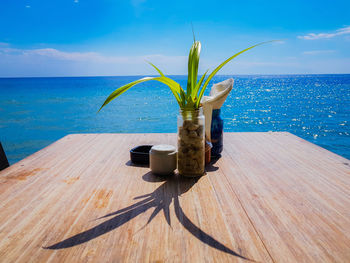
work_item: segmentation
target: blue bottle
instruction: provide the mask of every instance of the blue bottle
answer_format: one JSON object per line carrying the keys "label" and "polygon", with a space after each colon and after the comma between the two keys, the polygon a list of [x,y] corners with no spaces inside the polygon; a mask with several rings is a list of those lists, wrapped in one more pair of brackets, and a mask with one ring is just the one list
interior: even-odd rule
{"label": "blue bottle", "polygon": [[223,120],[220,115],[221,109],[214,109],[212,113],[211,132],[211,140],[212,144],[211,155],[213,157],[218,157],[222,151],[223,149]]}

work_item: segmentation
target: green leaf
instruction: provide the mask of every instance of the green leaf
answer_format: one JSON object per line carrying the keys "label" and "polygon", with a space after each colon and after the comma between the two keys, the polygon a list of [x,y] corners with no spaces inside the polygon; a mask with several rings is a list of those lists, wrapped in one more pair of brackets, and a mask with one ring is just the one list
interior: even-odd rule
{"label": "green leaf", "polygon": [[206,80],[198,97],[198,99],[196,103],[196,108],[198,108],[202,97],[206,88],[210,81],[216,74],[221,68],[233,59],[243,53],[253,48],[263,44],[271,42],[277,41],[279,40],[274,40],[270,41],[262,42],[247,48],[235,54],[223,62],[215,69],[213,71],[208,77]]}
{"label": "green leaf", "polygon": [[188,63],[188,73],[187,92],[186,97],[188,101],[191,97],[192,91],[194,89],[197,82],[198,68],[200,55],[201,47],[201,43],[197,40],[192,46],[189,54]]}
{"label": "green leaf", "polygon": [[193,36],[193,42],[196,42],[195,37],[194,28],[192,22],[191,23],[192,30]]}
{"label": "green leaf", "polygon": [[209,70],[209,68],[202,76],[198,83],[196,84],[195,88],[192,92],[192,98],[197,98],[198,92],[206,75]]}
{"label": "green leaf", "polygon": [[158,77],[154,79],[154,80],[158,81],[168,86],[172,92],[176,99],[180,107],[183,103],[180,98],[179,93],[181,93],[182,88],[181,88],[180,84],[173,80],[167,77]]}
{"label": "green leaf", "polygon": [[177,91],[175,92],[180,93],[181,88],[180,84],[170,78],[166,77],[160,69],[155,66],[155,65],[150,62],[147,61],[147,63],[148,63],[157,70],[157,71],[164,79],[165,82],[165,78],[167,80],[168,84],[173,86],[173,88]]}
{"label": "green leaf", "polygon": [[167,85],[172,88],[175,92],[175,94],[173,91],[174,96],[177,97],[176,93],[178,93],[180,94],[180,98],[179,99],[181,103],[180,102],[180,107],[185,105],[186,97],[184,92],[179,83],[178,83],[170,78],[166,77],[160,69],[156,67],[153,63],[147,61],[150,65],[156,69],[159,74],[163,77],[163,83]]}
{"label": "green leaf", "polygon": [[193,55],[192,72],[192,85],[191,89],[192,91],[195,87],[197,82],[198,70],[200,56],[201,48],[201,44],[198,40],[196,43],[195,41],[196,46]]}
{"label": "green leaf", "polygon": [[190,52],[188,58],[188,78],[187,82],[186,99],[189,96],[191,88],[191,83],[192,79],[191,75],[192,65],[192,58],[194,50],[194,47],[195,43],[193,43],[193,45],[191,47]]}
{"label": "green leaf", "polygon": [[[180,85],[176,82],[172,80],[172,82],[169,82],[169,78],[161,76],[162,77],[145,77],[127,84],[117,89],[109,95],[101,107],[98,112],[105,106],[113,100],[128,90],[132,87],[140,83],[153,80],[160,82],[167,85],[170,89],[174,95],[180,107],[182,106],[182,102],[180,97],[177,91],[179,89]],[[177,84],[175,86],[174,82],[175,83]]]}
{"label": "green leaf", "polygon": [[185,107],[186,99],[186,95],[183,89],[181,87],[180,90],[181,104],[180,108],[184,108]]}
{"label": "green leaf", "polygon": [[197,83],[199,61],[201,49],[201,43],[195,40],[190,50],[188,61],[188,78],[186,94],[180,85],[180,84],[170,78],[166,77],[161,70],[154,65],[150,62],[148,62],[152,67],[156,69],[161,76],[159,77],[147,77],[134,81],[123,86],[117,89],[109,95],[99,110],[99,111],[105,106],[113,100],[132,87],[140,83],[152,80],[160,82],[168,86],[172,92],[176,99],[181,109],[195,109],[199,107],[201,99],[203,95],[206,88],[211,80],[221,68],[234,58],[243,53],[255,47],[266,43],[273,42],[278,40],[269,41],[260,43],[243,50],[237,53],[229,58],[223,62],[216,68],[213,71],[205,81],[202,87],[202,84],[206,76],[208,71],[206,71]]}
{"label": "green leaf", "polygon": [[157,71],[161,76],[165,77],[165,76],[160,69],[155,66],[155,65],[148,61],[145,61],[148,63],[157,70]]}

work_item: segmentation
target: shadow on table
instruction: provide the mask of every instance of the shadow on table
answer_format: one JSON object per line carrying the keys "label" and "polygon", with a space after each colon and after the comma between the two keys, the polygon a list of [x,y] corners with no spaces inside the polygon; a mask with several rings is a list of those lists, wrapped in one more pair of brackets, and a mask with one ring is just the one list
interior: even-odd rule
{"label": "shadow on table", "polygon": [[221,158],[221,155],[214,157],[212,157],[210,163],[206,164],[206,167],[205,168],[206,172],[212,172],[217,170],[220,168],[217,166],[215,166],[216,162]]}
{"label": "shadow on table", "polygon": [[102,219],[111,218],[92,228],[52,245],[44,248],[47,249],[61,249],[73,247],[89,241],[107,233],[126,223],[149,209],[154,209],[152,213],[144,227],[151,222],[158,213],[162,212],[167,223],[171,226],[171,221],[169,208],[171,203],[174,202],[175,215],[177,219],[185,229],[202,242],[212,247],[221,251],[246,260],[247,258],[235,252],[208,234],[203,231],[192,222],[185,214],[179,202],[179,196],[187,192],[201,178],[185,178],[178,175],[167,177],[161,177],[153,175],[150,171],[142,176],[142,179],[148,182],[160,182],[164,181],[165,182],[153,192],[145,195],[135,197],[134,200],[139,200],[139,201],[127,207],[105,215],[97,219]]}
{"label": "shadow on table", "polygon": [[131,161],[131,160],[127,161],[125,164],[126,166],[139,167],[145,167],[145,168],[149,167],[149,164],[136,164],[132,162]]}

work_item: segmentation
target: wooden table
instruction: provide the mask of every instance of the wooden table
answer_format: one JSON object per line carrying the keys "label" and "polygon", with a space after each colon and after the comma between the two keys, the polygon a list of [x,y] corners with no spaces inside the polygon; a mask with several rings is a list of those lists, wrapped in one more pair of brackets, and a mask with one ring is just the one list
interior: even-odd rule
{"label": "wooden table", "polygon": [[165,143],[176,144],[176,134],[83,134],[69,135],[14,165],[0,172],[0,262],[44,262],[48,261],[73,262],[237,262],[251,260],[259,262],[350,262],[350,161],[288,133],[225,133],[223,157],[210,166],[206,175],[198,179],[187,179],[176,176],[165,178],[153,176],[147,167],[134,167],[129,160],[129,149],[137,145],[148,143]]}

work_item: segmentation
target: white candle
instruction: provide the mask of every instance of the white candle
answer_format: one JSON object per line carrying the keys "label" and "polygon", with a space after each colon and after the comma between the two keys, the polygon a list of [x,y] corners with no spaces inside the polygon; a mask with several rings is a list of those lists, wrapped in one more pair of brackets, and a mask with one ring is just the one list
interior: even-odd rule
{"label": "white candle", "polygon": [[154,145],[151,149],[149,153],[150,159],[150,166],[152,173],[160,175],[168,175],[173,173],[176,168],[177,160],[177,155],[176,148],[171,145],[161,144],[159,145]]}

